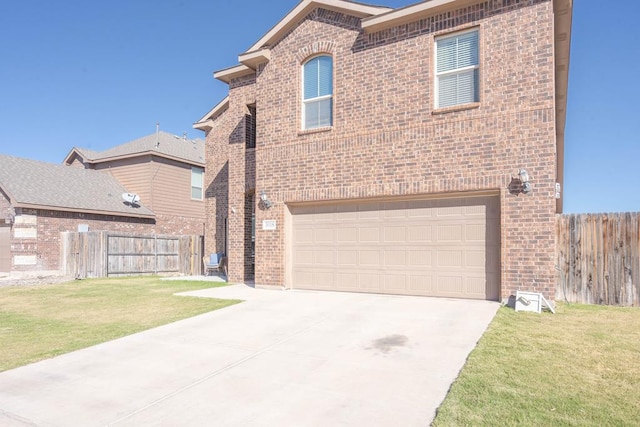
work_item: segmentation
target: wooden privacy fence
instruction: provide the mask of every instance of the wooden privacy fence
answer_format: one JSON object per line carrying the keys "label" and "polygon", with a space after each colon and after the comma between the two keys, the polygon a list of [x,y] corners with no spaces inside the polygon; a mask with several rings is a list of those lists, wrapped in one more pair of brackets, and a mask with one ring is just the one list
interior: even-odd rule
{"label": "wooden privacy fence", "polygon": [[640,306],[640,213],[616,213],[614,214],[582,214],[560,215],[556,217],[557,261],[559,275],[556,291],[556,299],[589,304]]}
{"label": "wooden privacy fence", "polygon": [[200,275],[202,270],[203,237],[194,235],[178,236],[152,235],[132,235],[102,231],[85,233],[71,232],[61,232],[61,267],[66,274],[78,278],[90,278],[134,275],[167,274]]}

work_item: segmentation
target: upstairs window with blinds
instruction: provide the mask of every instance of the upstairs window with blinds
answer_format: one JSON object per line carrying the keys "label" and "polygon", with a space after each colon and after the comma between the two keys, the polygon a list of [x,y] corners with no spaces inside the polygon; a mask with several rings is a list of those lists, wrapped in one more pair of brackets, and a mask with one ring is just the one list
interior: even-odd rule
{"label": "upstairs window with blinds", "polygon": [[472,103],[479,102],[479,30],[472,30],[436,39],[435,67],[436,71],[435,84],[436,93],[435,108],[442,108]]}
{"label": "upstairs window with blinds", "polygon": [[332,120],[333,71],[333,64],[332,57],[328,56],[318,56],[305,63],[302,70],[303,76],[303,97],[302,118],[303,130],[332,126]]}
{"label": "upstairs window with blinds", "polygon": [[192,166],[191,175],[191,198],[195,200],[203,200],[203,182],[204,168]]}

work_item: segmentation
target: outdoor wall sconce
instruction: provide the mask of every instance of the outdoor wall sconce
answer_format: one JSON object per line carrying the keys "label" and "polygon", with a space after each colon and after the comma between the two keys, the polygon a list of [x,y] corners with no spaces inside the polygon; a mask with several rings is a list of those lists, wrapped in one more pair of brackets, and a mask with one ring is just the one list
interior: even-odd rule
{"label": "outdoor wall sconce", "polygon": [[263,190],[260,194],[260,199],[265,207],[268,209],[272,206],[272,203],[268,198],[265,192]]}
{"label": "outdoor wall sconce", "polygon": [[518,175],[522,184],[522,193],[526,194],[530,193],[532,189],[528,179],[530,179],[528,173],[525,169],[520,169],[518,173]]}
{"label": "outdoor wall sconce", "polygon": [[8,214],[5,218],[5,224],[9,225],[13,224],[14,220],[15,220],[15,216],[12,214]]}
{"label": "outdoor wall sconce", "polygon": [[532,187],[530,183],[530,178],[527,170],[523,169],[519,169],[517,175],[511,177],[511,181],[507,188],[510,194],[517,196],[521,194],[527,194],[532,191]]}

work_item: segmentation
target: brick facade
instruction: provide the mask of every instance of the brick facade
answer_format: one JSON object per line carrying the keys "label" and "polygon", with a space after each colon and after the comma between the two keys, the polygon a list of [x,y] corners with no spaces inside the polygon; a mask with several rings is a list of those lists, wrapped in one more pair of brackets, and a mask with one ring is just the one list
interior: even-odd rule
{"label": "brick facade", "polygon": [[[247,209],[255,209],[256,224],[275,219],[280,226],[273,232],[256,227],[255,257],[255,282],[266,285],[283,285],[286,280],[286,203],[470,193],[491,191],[501,196],[501,297],[506,298],[518,289],[542,292],[548,298],[555,296],[554,231],[556,164],[556,119],[555,115],[553,3],[549,0],[505,1],[484,2],[371,34],[362,30],[359,18],[317,8],[270,48],[270,60],[259,65],[255,75],[234,79],[229,86],[229,107],[217,117],[206,137],[207,172],[211,180],[207,193],[206,252],[220,251],[225,242],[224,218],[228,218],[229,279],[239,281],[247,277]],[[480,102],[465,108],[434,110],[434,37],[469,28],[480,29]],[[330,53],[334,62],[334,113],[332,128],[301,132],[301,64],[316,53]],[[244,148],[244,119],[249,103],[257,106],[257,149]],[[528,169],[533,190],[530,194],[513,194],[507,189],[520,168]],[[266,210],[255,196],[254,207],[247,207],[248,195],[265,191],[274,206]]]}
{"label": "brick facade", "polygon": [[[12,226],[11,251],[14,271],[26,271],[59,270],[60,252],[60,236],[62,232],[76,232],[80,225],[86,225],[90,231],[111,231],[134,234],[187,235],[203,235],[204,224],[198,219],[166,216],[159,216],[155,219],[140,218],[72,212],[15,208],[15,221]],[[5,203],[9,206],[5,198],[0,197],[0,210],[4,210]]]}

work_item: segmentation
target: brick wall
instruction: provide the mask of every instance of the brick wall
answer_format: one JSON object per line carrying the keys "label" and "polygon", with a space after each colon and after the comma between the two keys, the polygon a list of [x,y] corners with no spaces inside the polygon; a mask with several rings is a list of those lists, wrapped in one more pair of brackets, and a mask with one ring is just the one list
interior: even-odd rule
{"label": "brick wall", "polygon": [[78,231],[78,225],[87,225],[90,231],[113,231],[137,234],[201,235],[203,234],[204,224],[199,220],[174,216],[158,216],[157,220],[106,215],[45,210],[19,209],[16,216],[16,222],[13,227],[12,254],[15,260],[20,260],[14,266],[15,271],[58,270],[60,257],[60,232]]}
{"label": "brick wall", "polygon": [[[274,206],[270,209],[256,209],[256,224],[271,218],[284,225],[285,203],[378,197],[433,195],[456,192],[498,191],[501,199],[502,269],[502,297],[506,297],[517,289],[540,291],[552,298],[555,292],[554,255],[554,229],[556,164],[553,51],[553,12],[550,0],[484,2],[453,12],[371,34],[360,31],[358,19],[318,8],[271,49],[271,60],[258,68],[256,76],[234,80],[230,85],[229,108],[207,136],[207,171],[224,171],[230,184],[208,194],[208,207],[224,210],[225,189],[229,207],[241,207],[247,190],[266,191]],[[433,48],[435,36],[473,27],[480,28],[480,103],[469,109],[434,110]],[[300,69],[303,61],[317,53],[330,53],[334,60],[334,124],[330,130],[301,132]],[[283,226],[274,231],[263,231],[257,226],[255,283],[281,285],[285,280],[285,235]],[[255,181],[248,180],[248,154],[236,136],[248,103],[255,99],[257,110],[257,147],[255,151]],[[243,277],[244,254],[239,249],[246,236],[240,220],[229,213],[230,275],[237,280]],[[533,192],[526,195],[510,194],[507,188],[520,167],[529,170]],[[219,240],[216,221],[208,222],[208,246]],[[208,214],[210,220],[219,216]]]}

